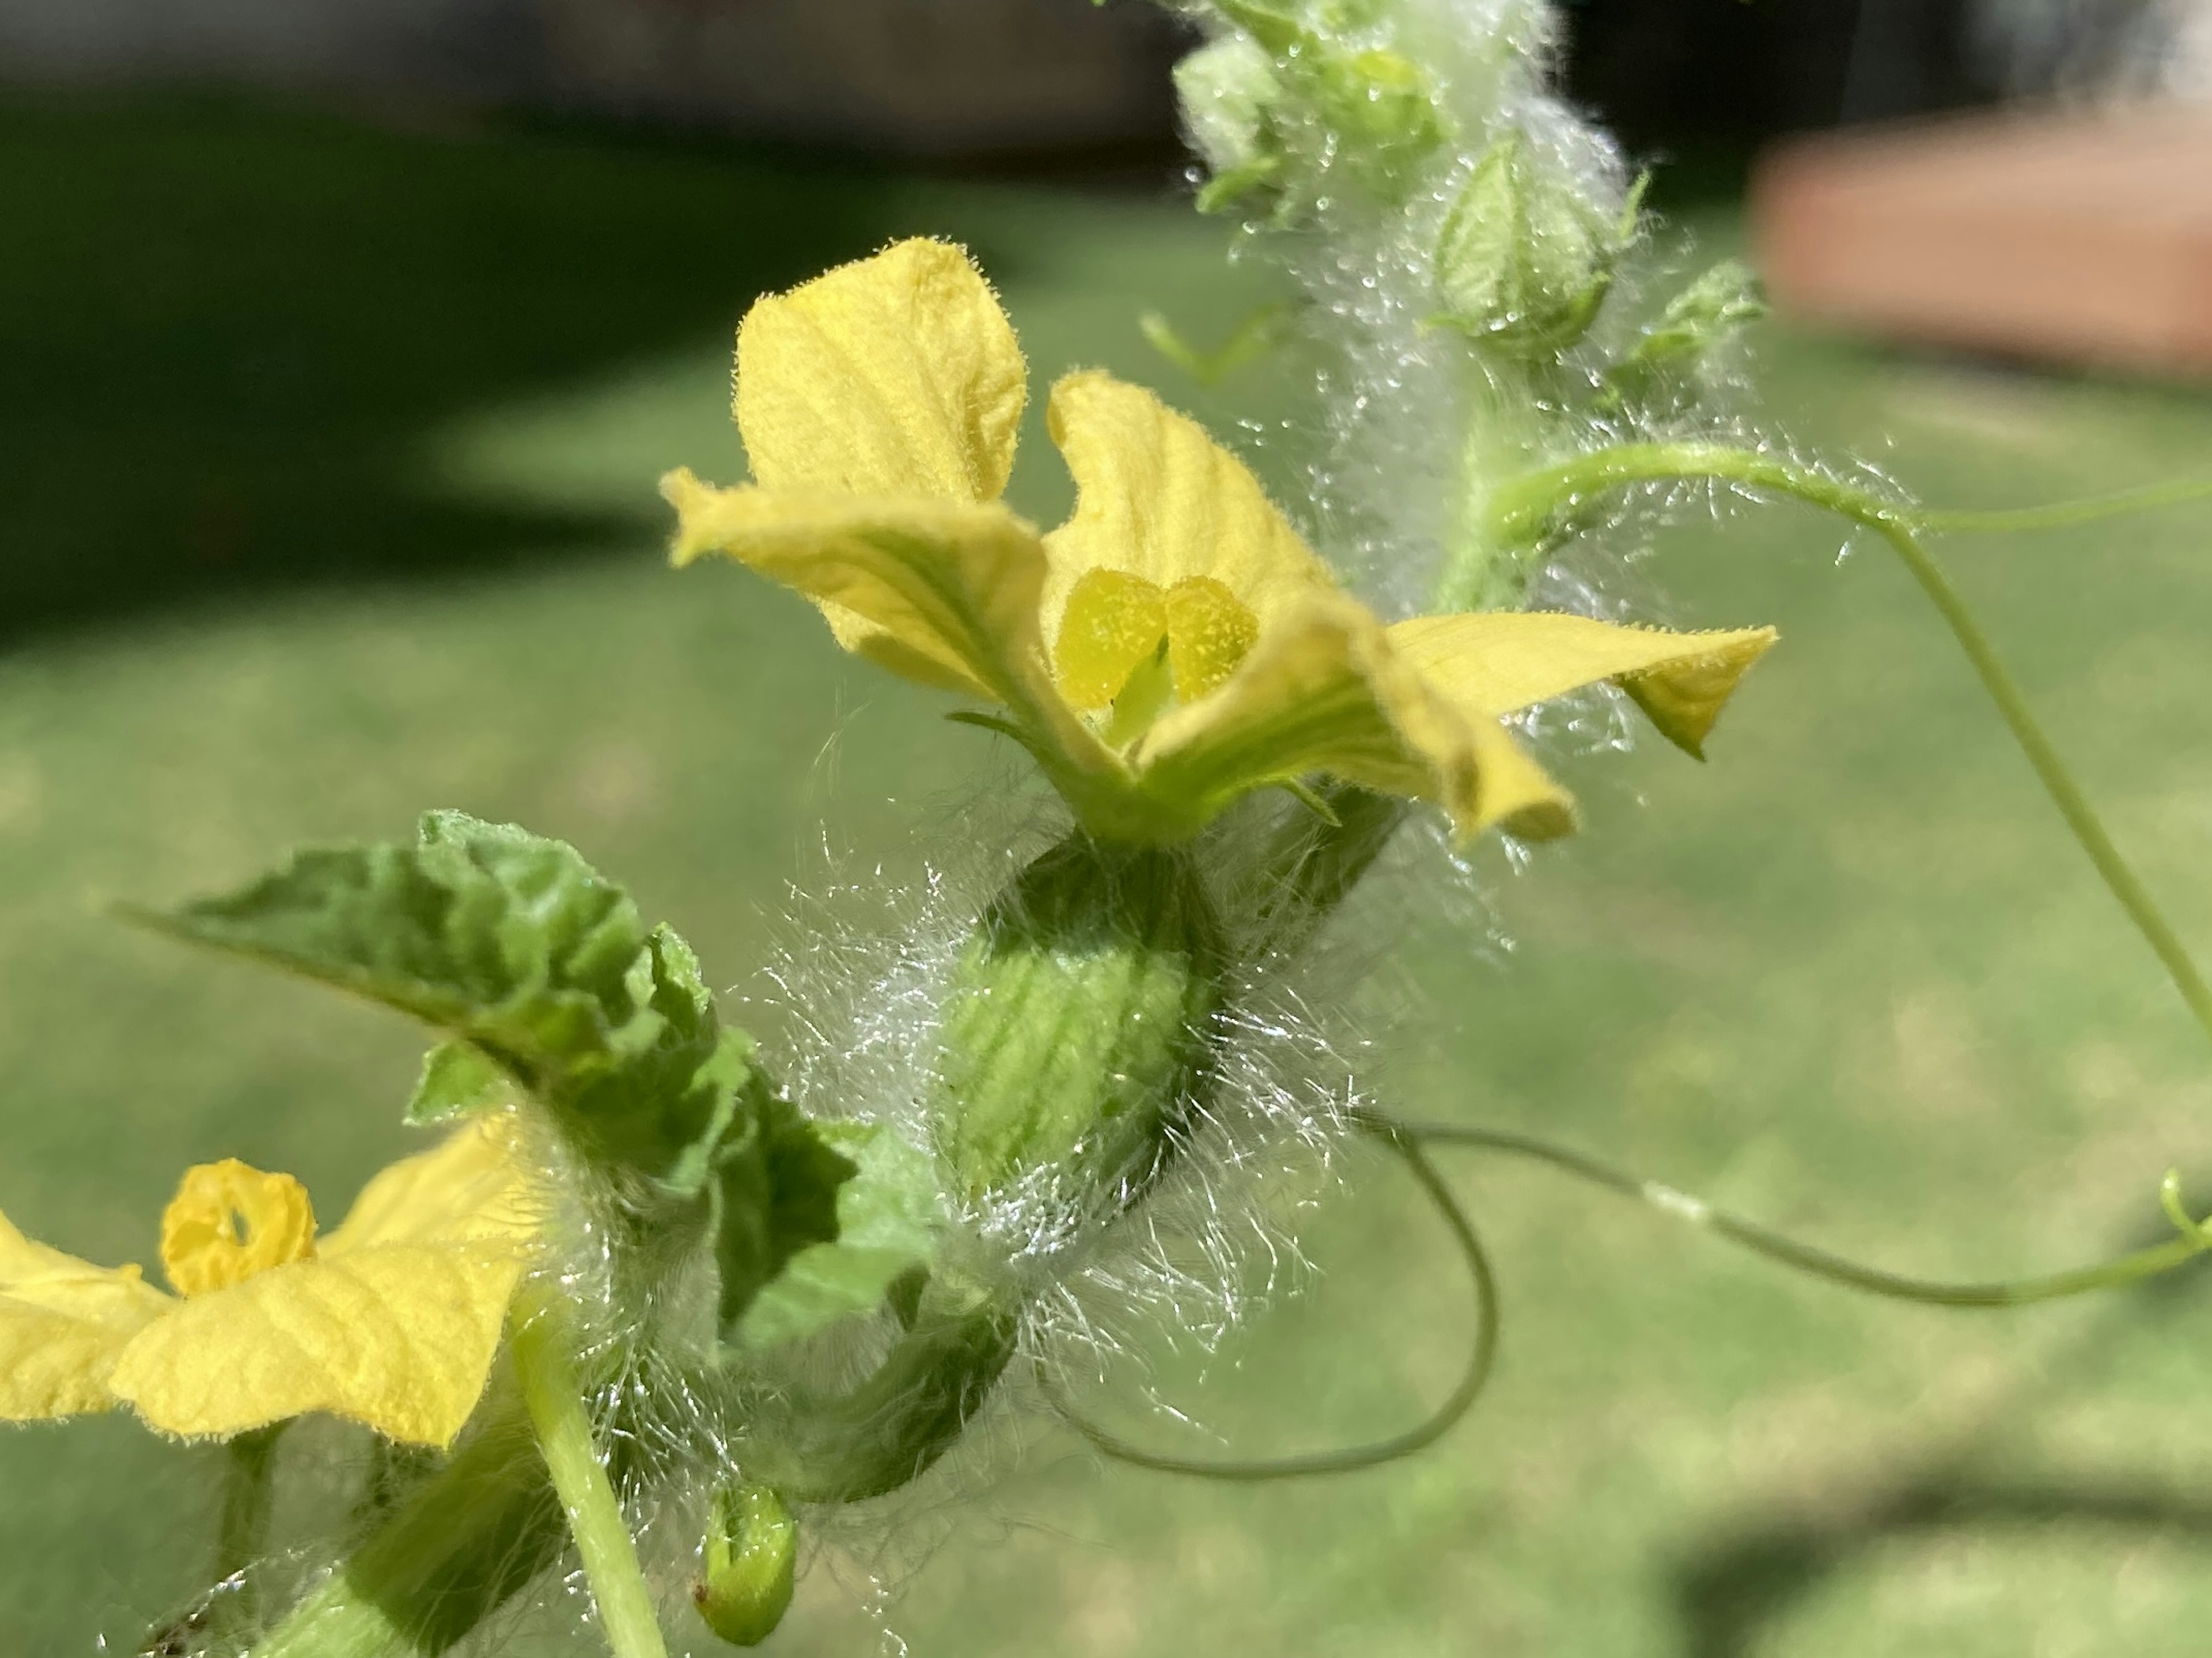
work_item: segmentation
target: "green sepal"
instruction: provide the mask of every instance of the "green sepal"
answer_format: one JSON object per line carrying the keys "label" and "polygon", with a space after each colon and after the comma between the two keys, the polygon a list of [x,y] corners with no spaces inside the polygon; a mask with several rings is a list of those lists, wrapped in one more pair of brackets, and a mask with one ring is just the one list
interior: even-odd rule
{"label": "green sepal", "polygon": [[467,1042],[453,1041],[439,1044],[427,1052],[417,1082],[404,1115],[410,1124],[426,1125],[448,1121],[506,1101],[513,1096],[514,1083],[499,1066]]}
{"label": "green sepal", "polygon": [[1283,159],[1278,155],[1261,155],[1241,165],[1214,174],[1196,193],[1194,201],[1195,210],[1203,215],[1218,215],[1234,210],[1255,194],[1272,190],[1285,171]]}
{"label": "green sepal", "polygon": [[720,1638],[741,1647],[757,1646],[775,1631],[788,1608],[794,1591],[798,1525],[781,1496],[769,1485],[741,1485],[715,1490],[702,1551],[702,1576],[694,1587],[694,1602],[702,1620]]}

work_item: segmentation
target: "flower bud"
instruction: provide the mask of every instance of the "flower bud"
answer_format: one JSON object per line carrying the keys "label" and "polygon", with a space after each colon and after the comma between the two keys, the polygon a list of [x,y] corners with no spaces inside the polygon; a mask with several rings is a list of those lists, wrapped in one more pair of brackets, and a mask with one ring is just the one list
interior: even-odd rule
{"label": "flower bud", "polygon": [[1443,227],[1435,257],[1435,279],[1444,308],[1438,319],[1509,355],[1533,358],[1553,355],[1572,346],[1589,330],[1612,283],[1613,264],[1633,230],[1634,203],[1619,225],[1609,224],[1571,182],[1534,161],[1517,132],[1497,142],[1479,159],[1454,199]]}
{"label": "flower bud", "polygon": [[1272,185],[1284,167],[1281,146],[1271,117],[1283,94],[1268,53],[1246,35],[1231,33],[1196,50],[1176,64],[1174,79],[1191,143],[1207,163],[1212,177],[1197,200],[1201,211],[1218,212]]}
{"label": "flower bud", "polygon": [[720,1487],[714,1493],[702,1550],[702,1576],[694,1587],[694,1600],[702,1620],[722,1639],[744,1648],[757,1645],[776,1629],[793,1597],[797,1524],[777,1491],[760,1484]]}

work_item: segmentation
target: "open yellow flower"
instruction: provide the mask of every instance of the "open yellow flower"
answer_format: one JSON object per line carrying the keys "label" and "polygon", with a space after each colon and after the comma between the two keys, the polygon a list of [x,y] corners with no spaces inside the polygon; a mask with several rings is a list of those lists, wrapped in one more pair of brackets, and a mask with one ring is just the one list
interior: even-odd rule
{"label": "open yellow flower", "polygon": [[1001,503],[1026,395],[1026,369],[1009,322],[963,250],[938,241],[909,240],[753,307],[738,333],[735,411],[756,483],[717,489],[678,470],[662,486],[678,513],[678,563],[719,550],[800,591],[821,607],[842,645],[910,678],[999,704],[1006,715],[986,720],[1023,741],[1094,835],[1146,841],[1185,839],[1246,792],[1319,774],[1445,805],[1462,835],[1497,824],[1528,836],[1570,828],[1571,802],[1503,729],[1503,717],[1572,689],[1609,680],[1633,696],[1667,737],[1694,753],[1741,674],[1774,641],[1771,629],[1686,634],[1620,627],[1572,615],[1486,613],[1425,617],[1388,626],[1334,582],[1241,462],[1147,392],[1093,371],[1068,374],[1052,391],[1048,425],[1079,487],[1070,521],[1044,536]]}
{"label": "open yellow flower", "polygon": [[435,1447],[451,1443],[481,1396],[538,1222],[533,1182],[515,1152],[512,1121],[493,1113],[459,1130],[437,1148],[386,1167],[370,1181],[340,1227],[319,1240],[307,1193],[291,1176],[262,1173],[233,1159],[189,1169],[162,1219],[161,1257],[176,1297],[146,1284],[137,1266],[106,1270],[30,1241],[0,1216],[0,1420],[40,1420],[129,1405],[152,1427],[181,1436],[227,1437],[308,1412],[325,1411],[365,1424],[393,1440]]}

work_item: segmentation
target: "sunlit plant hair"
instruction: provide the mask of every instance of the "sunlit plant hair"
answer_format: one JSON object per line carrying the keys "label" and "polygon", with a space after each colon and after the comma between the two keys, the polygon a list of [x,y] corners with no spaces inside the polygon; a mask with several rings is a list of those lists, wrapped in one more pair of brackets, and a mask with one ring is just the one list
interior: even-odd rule
{"label": "sunlit plant hair", "polygon": [[[987,1412],[1042,1401],[1106,1455],[1166,1473],[1245,1480],[1320,1478],[1421,1452],[1473,1406],[1492,1368],[1500,1319],[1488,1257],[1430,1150],[1455,1144],[1544,1162],[1811,1274],[1894,1298],[2009,1305],[2123,1283],[2191,1260],[2209,1242],[2168,1180],[2172,1240],[2083,1272],[1992,1285],[1931,1284],[1848,1262],[1567,1148],[1480,1127],[1414,1124],[1382,1110],[1347,1066],[1301,1093],[1267,1080],[1304,1029],[1284,986],[1402,827],[1432,812],[1458,841],[1568,833],[1572,804],[1526,743],[1528,711],[1571,692],[1608,687],[1693,757],[1774,635],[1749,618],[1692,633],[1637,625],[1603,580],[1652,491],[1697,482],[1813,501],[1887,540],[1937,605],[2099,871],[2212,1031],[2212,997],[1923,544],[1933,531],[2057,520],[1938,514],[1736,439],[1719,366],[1759,301],[1732,264],[1656,287],[1634,273],[1647,240],[1640,181],[1547,89],[1553,14],[1523,0],[1210,0],[1182,7],[1206,33],[1176,80],[1206,173],[1196,197],[1301,296],[1231,343],[1247,358],[1293,328],[1320,350],[1309,421],[1321,440],[1306,499],[1272,501],[1244,461],[1151,390],[1085,371],[1052,388],[1047,426],[1078,487],[1073,515],[1045,531],[1006,505],[1028,367],[984,273],[950,243],[908,240],[756,304],[738,334],[735,413],[751,482],[666,478],[679,565],[716,555],[805,594],[839,645],[923,690],[1034,768],[1056,801],[1045,829],[931,854],[941,880],[866,974],[832,986],[793,979],[793,1015],[833,1045],[890,1031],[871,1085],[847,1096],[725,1021],[693,950],[571,846],[452,811],[427,813],[410,840],[309,850],[240,891],[131,917],[183,941],[315,979],[417,1021],[434,1040],[405,1113],[441,1145],[385,1172],[325,1238],[298,1182],[227,1162],[191,1170],[164,1220],[161,1257],[178,1299],[0,1229],[0,1417],[28,1420],[129,1406],[157,1430],[228,1442],[216,1589],[148,1638],[148,1651],[282,1658],[432,1658],[469,1639],[493,1650],[507,1612],[556,1595],[573,1558],[617,1658],[665,1658],[669,1625],[746,1647],[770,1638],[790,1604],[806,1537],[910,1488],[971,1442]],[[1133,1444],[1084,1419],[1064,1393],[1054,1345],[1078,1283],[1130,1278],[1184,1181],[1218,1210],[1256,1146],[1310,1158],[1360,1136],[1399,1160],[1463,1258],[1473,1303],[1463,1374],[1425,1421],[1374,1442],[1286,1460],[1195,1461]],[[276,1437],[305,1412],[341,1414],[380,1436],[354,1529],[301,1584],[263,1574]],[[1172,360],[1218,372],[1157,315],[1147,330]],[[1463,867],[1437,858],[1404,878],[1462,880]]]}

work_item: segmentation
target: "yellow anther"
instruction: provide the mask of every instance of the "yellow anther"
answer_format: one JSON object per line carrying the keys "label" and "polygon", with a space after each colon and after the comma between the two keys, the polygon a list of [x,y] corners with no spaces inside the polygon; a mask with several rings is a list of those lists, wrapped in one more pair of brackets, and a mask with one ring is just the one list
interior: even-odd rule
{"label": "yellow anther", "polygon": [[1168,598],[1154,582],[1127,572],[1094,567],[1075,582],[1062,618],[1054,663],[1063,695],[1076,708],[1089,712],[1108,707],[1121,693],[1134,670],[1155,652],[1169,628]]}
{"label": "yellow anther", "polygon": [[1121,570],[1095,567],[1077,580],[1060,623],[1054,664],[1062,693],[1074,707],[1091,712],[1116,702],[1135,673],[1166,641],[1176,699],[1187,703],[1214,689],[1240,665],[1258,636],[1255,616],[1225,584],[1209,577],[1187,577],[1164,591],[1148,579]]}
{"label": "yellow anther", "polygon": [[308,1193],[298,1181],[288,1175],[264,1173],[234,1158],[188,1169],[162,1218],[160,1255],[168,1280],[180,1294],[189,1297],[229,1287],[262,1272],[313,1256],[316,1225]]}
{"label": "yellow anther", "polygon": [[1224,584],[1210,577],[1200,576],[1180,580],[1165,595],[1170,659],[1178,699],[1188,704],[1207,694],[1228,678],[1243,662],[1258,637],[1256,616]]}

